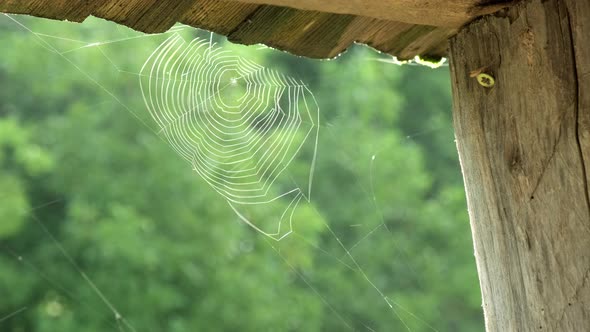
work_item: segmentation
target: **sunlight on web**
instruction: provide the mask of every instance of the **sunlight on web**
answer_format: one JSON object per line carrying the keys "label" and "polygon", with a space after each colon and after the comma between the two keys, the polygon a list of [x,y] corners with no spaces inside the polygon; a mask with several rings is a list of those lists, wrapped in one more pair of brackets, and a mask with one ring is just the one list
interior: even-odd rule
{"label": "sunlight on web", "polygon": [[[229,205],[243,221],[264,235],[280,240],[292,232],[293,213],[302,198],[309,201],[310,197],[319,130],[319,109],[313,95],[304,83],[238,56],[211,43],[197,39],[187,42],[178,34],[173,34],[148,57],[140,72],[140,86],[146,106],[159,129],[176,153],[191,164],[192,168],[217,192],[226,199]],[[304,144],[310,142],[315,145],[306,190],[295,186],[281,192],[276,192],[273,187],[279,177],[285,177],[285,172]],[[289,198],[289,203],[278,219],[274,230],[265,229],[239,211],[244,205],[257,205],[271,203],[281,198]],[[287,219],[287,225],[282,224]]]}

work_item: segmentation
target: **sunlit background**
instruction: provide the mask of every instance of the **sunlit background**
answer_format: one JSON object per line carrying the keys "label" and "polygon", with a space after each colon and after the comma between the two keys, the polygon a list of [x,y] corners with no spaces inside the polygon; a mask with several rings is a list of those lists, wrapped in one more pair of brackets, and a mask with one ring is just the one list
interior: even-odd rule
{"label": "sunlit background", "polygon": [[[75,331],[483,331],[483,316],[465,200],[451,122],[451,99],[448,69],[387,63],[388,57],[358,45],[335,60],[323,61],[300,58],[258,45],[246,47],[229,44],[223,37],[181,26],[164,35],[145,35],[97,18],[78,24],[2,15],[0,24],[0,332]],[[141,68],[151,53],[174,32],[188,41],[197,37],[250,61],[304,82],[319,106],[319,132],[310,202],[304,199],[292,215],[292,233],[278,242],[247,225],[215,190],[171,146],[148,113],[140,87]],[[278,184],[278,192],[306,177],[314,158],[315,143],[302,148]],[[281,198],[245,215],[255,223],[273,223],[290,202]]]}

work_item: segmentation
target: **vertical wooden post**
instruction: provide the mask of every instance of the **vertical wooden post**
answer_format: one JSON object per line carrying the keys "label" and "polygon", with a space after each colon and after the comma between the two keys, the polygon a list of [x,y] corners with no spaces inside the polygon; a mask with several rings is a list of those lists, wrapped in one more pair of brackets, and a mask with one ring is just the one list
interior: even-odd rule
{"label": "vertical wooden post", "polygon": [[[454,104],[454,121],[457,143],[465,183],[486,321],[487,331],[590,331],[590,202],[588,188],[590,169],[590,0],[534,0],[525,1],[503,12],[482,18],[466,26],[451,42],[451,64]],[[487,73],[496,80],[491,88],[480,85],[474,75],[479,72]]]}

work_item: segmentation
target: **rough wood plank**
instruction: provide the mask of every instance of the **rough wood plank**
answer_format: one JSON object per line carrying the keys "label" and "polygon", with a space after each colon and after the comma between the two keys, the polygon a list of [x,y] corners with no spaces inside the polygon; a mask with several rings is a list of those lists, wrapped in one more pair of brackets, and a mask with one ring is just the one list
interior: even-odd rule
{"label": "rough wood plank", "polygon": [[446,52],[446,40],[457,30],[400,23],[350,15],[337,15],[319,12],[310,12],[283,7],[261,6],[244,21],[232,31],[227,34],[230,41],[245,44],[254,44],[261,43],[296,54],[301,54],[314,58],[332,58],[345,51],[350,44],[357,42],[367,44],[381,51],[396,55],[399,59],[409,59],[418,54],[436,57],[444,56]]}
{"label": "rough wood plank", "polygon": [[75,22],[81,22],[94,12],[96,8],[104,3],[109,2],[108,0],[99,0],[90,2],[83,0],[38,0],[32,1],[10,0],[0,1],[0,12],[19,14],[26,14],[46,18],[61,20],[67,20]]}
{"label": "rough wood plank", "polygon": [[[177,22],[227,35],[234,41],[249,44],[261,43],[299,55],[318,58],[330,58],[342,53],[354,42],[366,43],[380,51],[405,59],[420,55],[428,57],[438,57],[446,55],[447,39],[456,32],[457,28],[427,26],[405,23],[406,19],[402,21],[393,21],[364,16],[355,11],[355,15],[345,14],[338,14],[240,2],[233,0],[98,0],[94,1],[78,0],[0,0],[0,12],[26,14],[49,18],[79,22],[92,15],[114,21],[140,31],[151,33],[162,32],[168,29]],[[466,8],[473,8],[469,15],[469,20],[484,10],[497,10],[499,5],[481,5],[482,0],[451,0],[449,8],[458,4]],[[414,2],[414,14],[402,15],[404,11],[395,13],[404,17],[421,16],[416,13],[426,13],[434,7],[427,1]],[[291,1],[297,7],[306,2]],[[388,0],[383,4],[393,6],[394,2]],[[373,6],[382,6],[381,2],[375,2]],[[349,5],[355,2],[341,2]],[[333,5],[340,2],[329,1]],[[317,4],[325,3],[318,0]]]}
{"label": "rough wood plank", "polygon": [[183,17],[179,20],[181,23],[215,32],[226,36],[237,28],[242,22],[247,21],[250,16],[261,6],[253,4],[241,4],[227,1],[209,0],[195,1],[192,7],[184,13]]}
{"label": "rough wood plank", "polygon": [[[228,0],[224,1],[204,0],[99,0],[92,1],[81,0],[5,0],[0,3],[0,11],[5,12],[27,14],[49,18],[64,19],[79,22],[91,14],[111,19],[119,23],[130,26],[142,31],[158,31],[157,22],[165,22],[178,18],[178,11],[182,12],[188,7],[199,7],[205,9],[220,2],[225,6],[226,13],[237,14],[241,8],[259,5],[266,5],[287,7],[309,11],[317,11],[326,13],[345,14],[413,24],[457,28],[478,16],[496,11],[510,4],[514,0],[447,0],[442,5],[440,1],[416,0],[371,0],[351,1],[329,0],[320,1],[312,0]],[[157,24],[140,24],[136,22],[153,22]],[[144,17],[145,14],[158,16],[150,17]],[[99,12],[95,12],[96,8],[100,8]]]}
{"label": "rough wood plank", "polygon": [[[589,126],[590,108],[590,33],[589,28],[590,10],[588,1],[532,0],[499,15],[486,17],[462,30],[451,41],[451,59],[456,137],[465,182],[486,320],[487,331],[588,331],[590,327],[590,203],[588,197],[588,164],[590,156]],[[469,73],[482,68],[497,79],[493,88],[484,88]]]}
{"label": "rough wood plank", "polygon": [[248,45],[262,42],[267,45],[292,52],[296,50],[302,52],[310,57],[334,57],[343,50],[337,46],[345,29],[356,18],[351,15],[333,15],[328,13],[314,12],[304,12],[289,8],[281,7],[263,6],[252,15],[238,27],[227,36],[230,41]]}
{"label": "rough wood plank", "polygon": [[106,1],[102,0],[102,5],[98,6],[91,14],[123,25],[133,27],[138,30],[149,33],[154,33],[166,31],[175,24],[184,13],[191,9],[195,0],[178,0],[172,1],[150,0]]}
{"label": "rough wood plank", "polygon": [[478,16],[494,12],[503,7],[510,1],[498,1],[458,0],[437,1],[421,0],[361,0],[353,1],[331,0],[296,0],[229,0],[237,2],[289,7],[302,10],[355,15],[413,24],[427,25],[452,28],[458,28]]}

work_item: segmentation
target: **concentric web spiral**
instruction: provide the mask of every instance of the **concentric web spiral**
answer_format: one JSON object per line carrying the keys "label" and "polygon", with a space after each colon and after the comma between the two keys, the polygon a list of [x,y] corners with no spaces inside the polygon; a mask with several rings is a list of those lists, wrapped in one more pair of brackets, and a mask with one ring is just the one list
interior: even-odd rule
{"label": "concentric web spiral", "polygon": [[[140,85],[146,106],[159,128],[159,133],[164,136],[175,152],[191,164],[192,168],[216,191],[225,198],[240,219],[260,232],[276,239],[281,239],[292,231],[292,216],[301,199],[309,200],[319,131],[319,108],[311,91],[300,81],[259,65],[221,48],[212,43],[197,39],[187,42],[179,34],[173,34],[151,54],[141,69]],[[307,143],[313,155],[304,181],[306,189],[296,181],[288,169]],[[250,216],[253,207],[278,201],[285,206],[272,222],[252,222]]]}

